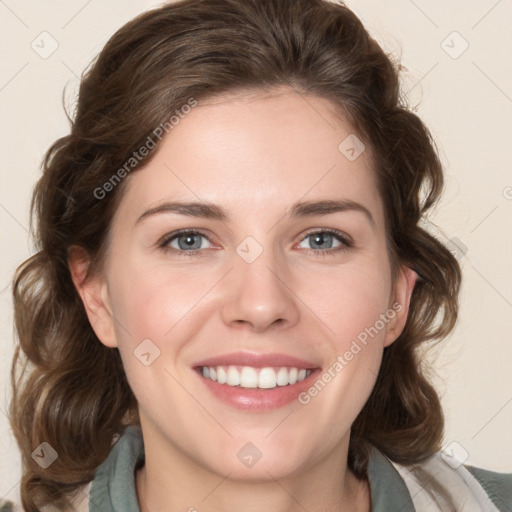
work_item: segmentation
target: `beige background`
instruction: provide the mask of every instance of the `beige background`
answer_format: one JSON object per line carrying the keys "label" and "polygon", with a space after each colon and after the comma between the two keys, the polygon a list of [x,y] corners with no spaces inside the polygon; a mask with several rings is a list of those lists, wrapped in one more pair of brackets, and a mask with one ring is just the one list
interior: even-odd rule
{"label": "beige background", "polygon": [[[439,0],[352,0],[348,2],[385,49],[405,64],[404,89],[435,137],[446,169],[446,193],[431,221],[442,227],[441,231],[429,224],[441,240],[458,244],[464,276],[459,323],[453,335],[432,354],[438,374],[437,383],[447,416],[446,444],[470,464],[502,471],[512,471],[512,176],[512,75],[510,54],[512,50],[512,1],[504,0],[443,1]],[[16,266],[32,253],[28,235],[28,208],[32,187],[39,175],[39,164],[45,150],[55,139],[67,133],[68,125],[61,105],[62,89],[68,84],[67,104],[72,104],[81,71],[117,28],[144,10],[160,4],[149,0],[68,1],[0,0],[0,107],[2,115],[1,150],[0,223],[1,228],[0,307],[1,323],[0,358],[0,497],[16,498],[20,471],[17,450],[4,415],[9,395],[9,370],[13,347],[13,337],[10,281]],[[40,54],[59,44],[53,54],[44,59],[31,47],[32,41]]]}

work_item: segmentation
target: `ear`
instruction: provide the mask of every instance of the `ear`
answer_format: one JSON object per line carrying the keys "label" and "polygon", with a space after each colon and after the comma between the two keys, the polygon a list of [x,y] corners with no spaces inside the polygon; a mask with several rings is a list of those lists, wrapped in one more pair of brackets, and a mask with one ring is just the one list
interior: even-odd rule
{"label": "ear", "polygon": [[117,342],[115,334],[113,316],[109,300],[107,283],[101,275],[87,276],[90,260],[89,256],[83,247],[73,246],[68,249],[68,264],[73,282],[82,301],[91,326],[99,339],[105,346],[112,348],[117,347]]}
{"label": "ear", "polygon": [[399,336],[403,330],[408,316],[410,300],[418,275],[415,271],[408,267],[402,266],[397,279],[394,296],[390,304],[390,311],[394,311],[395,315],[388,323],[386,331],[386,336],[384,342],[384,347],[391,345]]}

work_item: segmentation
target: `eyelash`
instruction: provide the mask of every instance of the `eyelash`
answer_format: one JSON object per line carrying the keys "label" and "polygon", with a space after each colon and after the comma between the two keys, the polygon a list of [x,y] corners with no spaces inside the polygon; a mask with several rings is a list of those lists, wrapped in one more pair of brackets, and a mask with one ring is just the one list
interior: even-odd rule
{"label": "eyelash", "polygon": [[[310,236],[317,234],[329,234],[335,236],[342,245],[336,248],[327,250],[315,249],[305,249],[306,254],[311,254],[317,256],[332,256],[344,251],[346,251],[354,246],[353,242],[345,235],[341,232],[333,229],[325,228],[327,229],[319,229],[306,232],[305,234],[299,243],[300,243]],[[209,240],[208,236],[204,233],[198,230],[183,229],[174,232],[162,238],[158,243],[158,247],[167,253],[171,252],[180,256],[193,257],[199,257],[204,255],[204,249],[185,251],[187,250],[180,250],[169,247],[168,244],[175,239],[181,236],[188,235],[199,235],[204,237]]]}

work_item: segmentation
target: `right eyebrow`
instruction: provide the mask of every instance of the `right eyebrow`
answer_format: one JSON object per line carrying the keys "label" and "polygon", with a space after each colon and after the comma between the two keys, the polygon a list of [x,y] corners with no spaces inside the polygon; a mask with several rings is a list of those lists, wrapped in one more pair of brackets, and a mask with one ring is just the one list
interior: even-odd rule
{"label": "right eyebrow", "polygon": [[211,203],[201,202],[181,202],[173,201],[171,202],[166,202],[156,206],[146,211],[139,216],[135,223],[136,224],[149,217],[157,214],[166,213],[175,213],[188,216],[208,218],[225,222],[229,220],[229,216],[225,210],[219,206]]}

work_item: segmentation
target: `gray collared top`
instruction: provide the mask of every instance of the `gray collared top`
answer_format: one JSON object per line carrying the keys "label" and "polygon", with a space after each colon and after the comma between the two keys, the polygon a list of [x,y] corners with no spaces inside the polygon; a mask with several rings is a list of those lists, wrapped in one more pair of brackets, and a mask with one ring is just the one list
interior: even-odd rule
{"label": "gray collared top", "polygon": [[[82,495],[85,507],[79,509],[93,512],[140,512],[138,504],[135,483],[135,469],[144,462],[144,447],[140,426],[129,426],[113,447],[109,455],[102,465],[97,469],[94,480],[88,485],[86,493]],[[454,505],[454,510],[497,511],[512,511],[512,475],[497,473],[461,465],[459,471],[464,471],[464,478],[459,477],[457,471],[443,462],[439,463],[440,456],[430,458],[426,464],[417,466],[422,474],[428,475],[429,470],[440,479],[448,479],[456,475],[462,484],[449,498]],[[392,462],[374,447],[371,452],[367,471],[371,492],[371,512],[416,512],[439,510],[445,512],[444,501],[437,501],[435,494],[428,498],[434,500],[428,502],[414,490],[414,472]],[[473,503],[473,497],[475,505],[467,507],[469,502]],[[429,503],[434,503],[433,509]]]}

